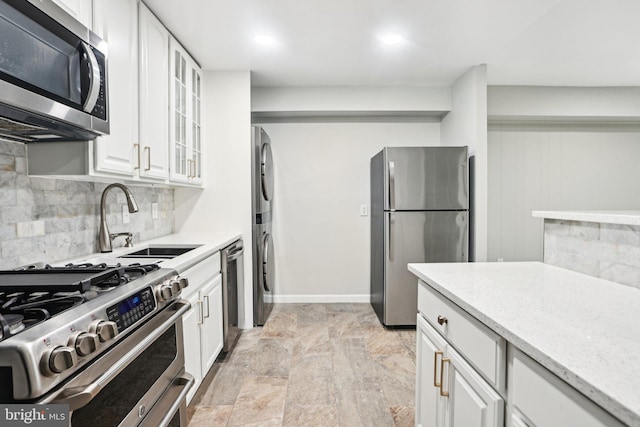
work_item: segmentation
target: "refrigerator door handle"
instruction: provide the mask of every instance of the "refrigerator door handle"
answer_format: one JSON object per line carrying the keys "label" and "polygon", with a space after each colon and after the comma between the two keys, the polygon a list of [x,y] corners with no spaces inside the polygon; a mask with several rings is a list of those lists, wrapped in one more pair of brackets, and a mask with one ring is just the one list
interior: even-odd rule
{"label": "refrigerator door handle", "polygon": [[395,211],[395,166],[394,161],[388,161],[389,179],[389,207],[390,211]]}
{"label": "refrigerator door handle", "polygon": [[388,253],[389,255],[389,260],[392,261],[394,260],[394,254],[393,247],[394,249],[393,241],[393,237],[392,233],[393,229],[393,214],[391,211],[389,214],[388,241],[389,247]]}

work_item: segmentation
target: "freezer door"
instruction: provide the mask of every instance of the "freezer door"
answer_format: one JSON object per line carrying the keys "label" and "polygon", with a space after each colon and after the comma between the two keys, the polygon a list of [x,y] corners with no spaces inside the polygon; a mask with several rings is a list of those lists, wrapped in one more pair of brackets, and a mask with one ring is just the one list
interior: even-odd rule
{"label": "freezer door", "polygon": [[384,198],[385,210],[463,210],[468,209],[468,183],[467,160],[467,147],[385,147],[384,152],[384,171],[385,185]]}
{"label": "freezer door", "polygon": [[425,212],[385,212],[385,244],[384,325],[415,325],[417,309],[417,277],[407,270],[407,263],[444,262],[466,262],[468,246],[468,211],[441,211],[435,212],[427,211]]}

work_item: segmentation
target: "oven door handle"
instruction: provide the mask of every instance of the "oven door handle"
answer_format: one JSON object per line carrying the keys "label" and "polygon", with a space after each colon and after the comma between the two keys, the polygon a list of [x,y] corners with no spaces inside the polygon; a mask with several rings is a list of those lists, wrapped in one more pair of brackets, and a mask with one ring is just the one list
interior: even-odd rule
{"label": "oven door handle", "polygon": [[102,388],[106,385],[113,379],[140,355],[150,345],[161,336],[164,332],[190,309],[191,305],[188,300],[178,300],[174,304],[176,311],[165,321],[131,349],[127,354],[122,357],[94,381],[88,385],[64,389],[59,393],[43,401],[40,403],[68,404],[71,411],[81,408],[86,405],[94,398],[98,395]]}
{"label": "oven door handle", "polygon": [[[184,372],[174,380],[170,389],[166,392],[161,400],[157,402],[138,427],[167,427],[171,422],[175,414],[185,400],[188,393],[195,382],[195,378],[191,374]],[[165,409],[168,405],[169,409]],[[156,408],[158,411],[154,411]]]}

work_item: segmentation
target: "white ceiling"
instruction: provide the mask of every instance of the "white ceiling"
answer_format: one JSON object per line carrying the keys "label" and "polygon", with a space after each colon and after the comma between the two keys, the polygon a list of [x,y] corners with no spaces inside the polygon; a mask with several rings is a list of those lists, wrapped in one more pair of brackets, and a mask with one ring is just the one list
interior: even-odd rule
{"label": "white ceiling", "polygon": [[[469,68],[480,63],[487,63],[489,84],[561,85],[580,86],[640,85],[640,0],[180,0],[144,0],[206,70],[251,70],[253,86],[332,85],[410,85],[433,86],[448,85]],[[384,45],[377,37],[380,33],[400,34],[405,41],[395,46]],[[268,35],[277,40],[273,46],[261,46],[253,40],[258,34]]]}

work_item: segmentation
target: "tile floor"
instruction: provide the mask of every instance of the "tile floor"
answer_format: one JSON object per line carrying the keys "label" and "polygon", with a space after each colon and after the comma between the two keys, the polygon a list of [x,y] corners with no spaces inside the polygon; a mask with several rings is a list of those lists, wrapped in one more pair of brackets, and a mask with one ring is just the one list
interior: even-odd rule
{"label": "tile floor", "polygon": [[189,406],[189,427],[214,426],[350,426],[414,426],[415,358],[415,329],[384,329],[369,304],[277,304],[264,327],[243,331],[230,355],[224,359],[217,361]]}

